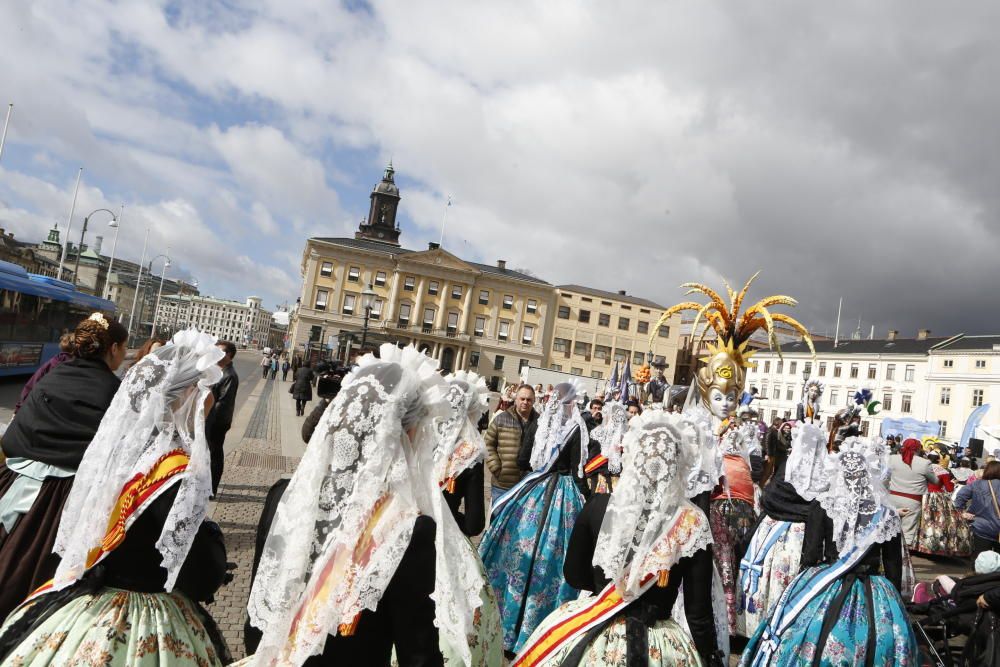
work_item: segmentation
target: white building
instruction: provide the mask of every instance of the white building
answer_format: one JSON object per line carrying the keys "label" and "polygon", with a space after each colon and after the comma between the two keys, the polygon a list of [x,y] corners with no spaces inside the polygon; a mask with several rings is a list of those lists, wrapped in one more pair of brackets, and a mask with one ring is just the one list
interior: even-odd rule
{"label": "white building", "polygon": [[232,341],[239,347],[260,348],[267,344],[273,316],[271,312],[261,308],[261,298],[254,296],[248,297],[245,302],[241,302],[196,295],[170,296],[164,295],[156,314],[157,335],[165,336],[178,330],[193,326],[220,339]]}
{"label": "white building", "polygon": [[926,410],[927,419],[940,423],[942,437],[952,440],[959,440],[969,415],[980,406],[991,405],[974,437],[983,439],[987,452],[1000,447],[1000,335],[967,336],[962,335],[936,346],[929,353],[929,365],[927,377]]}

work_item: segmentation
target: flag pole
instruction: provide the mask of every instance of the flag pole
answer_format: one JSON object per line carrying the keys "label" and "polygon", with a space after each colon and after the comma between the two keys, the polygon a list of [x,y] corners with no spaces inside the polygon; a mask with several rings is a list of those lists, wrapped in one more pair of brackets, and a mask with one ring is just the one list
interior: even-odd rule
{"label": "flag pole", "polygon": [[12,115],[13,107],[13,103],[9,103],[5,121],[3,129],[2,135],[0,135],[0,158],[2,158],[3,151],[7,134],[10,121]]}
{"label": "flag pole", "polygon": [[441,231],[439,241],[439,248],[443,243],[444,233],[448,215],[448,211],[451,206],[451,197],[449,194],[446,204],[441,227]]}
{"label": "flag pole", "polygon": [[839,301],[836,328],[835,334],[834,347],[836,348],[839,342],[839,335],[840,325],[842,306],[842,296]]}
{"label": "flag pole", "polygon": [[[68,246],[70,241],[70,236],[72,220],[74,214],[80,182],[82,175],[83,167],[80,167],[78,173],[71,206],[67,221],[66,235],[65,240],[62,245],[62,251],[57,275],[57,279],[62,279],[62,274]],[[80,252],[78,247],[78,253]]]}

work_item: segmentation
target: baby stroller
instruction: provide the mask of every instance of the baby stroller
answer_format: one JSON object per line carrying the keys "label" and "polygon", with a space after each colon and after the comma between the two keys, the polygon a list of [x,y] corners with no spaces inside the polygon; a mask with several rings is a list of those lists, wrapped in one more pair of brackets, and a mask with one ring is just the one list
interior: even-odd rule
{"label": "baby stroller", "polygon": [[1000,572],[966,577],[956,582],[950,593],[946,593],[936,582],[934,586],[935,597],[923,603],[911,603],[907,605],[919,643],[934,665],[944,667],[982,666],[987,667],[1000,666],[1000,619],[994,611],[978,609],[977,599],[982,595],[1000,587]]}

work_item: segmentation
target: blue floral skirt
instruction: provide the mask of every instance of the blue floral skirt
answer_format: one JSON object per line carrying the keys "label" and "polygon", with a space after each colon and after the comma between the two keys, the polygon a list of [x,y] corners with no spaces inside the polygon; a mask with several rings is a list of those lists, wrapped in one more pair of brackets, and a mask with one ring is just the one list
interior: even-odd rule
{"label": "blue floral skirt", "polygon": [[528,483],[494,517],[480,544],[480,554],[487,573],[487,578],[495,593],[501,617],[504,650],[518,652],[536,627],[563,603],[577,598],[580,592],[567,584],[563,574],[565,554],[576,519],[583,506],[583,497],[570,475],[550,473]]}
{"label": "blue floral skirt", "polygon": [[[767,665],[786,667],[809,667],[813,665],[824,667],[849,667],[866,664],[866,657],[876,667],[907,667],[920,665],[917,643],[899,593],[885,577],[878,575],[848,575],[832,582],[805,606],[790,626],[777,639],[778,645]],[[761,645],[767,623],[761,623],[746,647],[739,664],[743,666],[752,665]],[[806,589],[807,582],[823,567],[806,569],[792,583],[787,593],[790,600]],[[829,629],[824,638],[824,623],[831,614]],[[840,595],[845,584],[850,587],[844,594]]]}

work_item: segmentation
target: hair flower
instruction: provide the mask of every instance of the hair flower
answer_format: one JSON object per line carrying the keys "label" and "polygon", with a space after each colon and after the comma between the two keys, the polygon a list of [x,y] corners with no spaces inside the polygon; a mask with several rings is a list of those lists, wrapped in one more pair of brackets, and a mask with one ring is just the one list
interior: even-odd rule
{"label": "hair flower", "polygon": [[108,330],[109,328],[109,324],[107,320],[103,314],[99,312],[95,312],[88,318],[90,321],[94,321],[101,325],[103,329]]}

